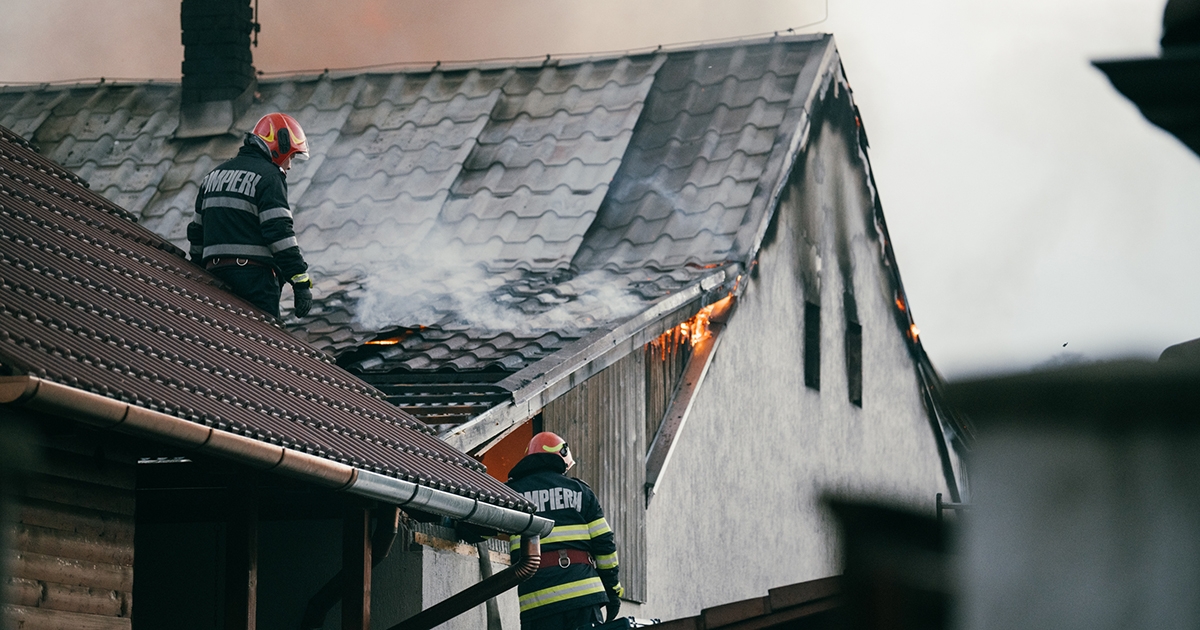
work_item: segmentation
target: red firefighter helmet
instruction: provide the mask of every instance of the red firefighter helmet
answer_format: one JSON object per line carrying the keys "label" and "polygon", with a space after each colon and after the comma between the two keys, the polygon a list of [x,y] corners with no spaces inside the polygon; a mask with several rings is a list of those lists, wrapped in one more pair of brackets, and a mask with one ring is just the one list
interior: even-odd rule
{"label": "red firefighter helmet", "polygon": [[299,123],[289,115],[277,112],[265,115],[257,123],[251,133],[259,147],[265,150],[273,163],[282,168],[287,159],[294,156],[300,159],[307,159],[309,154],[306,137]]}
{"label": "red firefighter helmet", "polygon": [[563,438],[552,432],[542,432],[537,434],[531,439],[527,451],[527,455],[539,453],[553,453],[559,455],[566,462],[568,471],[575,463],[568,445]]}

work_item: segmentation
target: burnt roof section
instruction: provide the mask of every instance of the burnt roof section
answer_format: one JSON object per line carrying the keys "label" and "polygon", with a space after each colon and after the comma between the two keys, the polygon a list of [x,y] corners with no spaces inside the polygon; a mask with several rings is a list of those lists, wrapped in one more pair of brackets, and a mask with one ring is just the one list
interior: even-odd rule
{"label": "burnt roof section", "polygon": [[[288,174],[298,236],[313,269],[319,302],[310,317],[288,326],[317,347],[335,355],[355,350],[343,366],[360,374],[511,373],[519,371],[586,336],[646,310],[654,302],[695,282],[711,268],[752,258],[775,183],[802,131],[795,122],[817,76],[803,73],[833,46],[830,36],[795,36],[582,60],[549,60],[535,64],[394,72],[332,73],[261,80],[260,97],[236,125],[247,129],[264,113],[277,110],[294,113],[306,129],[313,157]],[[238,137],[177,140],[178,84],[111,84],[0,88],[0,120],[92,183],[93,188],[134,211],[146,226],[182,246],[198,181],[237,148]],[[364,346],[401,328],[408,331],[400,344]]]}
{"label": "burnt roof section", "polygon": [[107,199],[86,189],[76,176],[40,156],[19,136],[0,126],[0,336],[0,361],[7,370],[25,373],[208,426],[510,508],[530,510],[529,505],[483,472],[483,466],[432,436],[431,430],[386,402],[384,395],[332,364],[327,356],[300,342],[247,303],[221,289],[214,278],[182,258],[182,252],[147,229],[128,220],[126,213]]}

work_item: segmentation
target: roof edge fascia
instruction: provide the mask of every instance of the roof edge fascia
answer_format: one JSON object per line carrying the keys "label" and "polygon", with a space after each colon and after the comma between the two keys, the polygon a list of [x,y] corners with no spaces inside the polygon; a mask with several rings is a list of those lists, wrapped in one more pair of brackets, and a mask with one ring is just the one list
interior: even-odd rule
{"label": "roof edge fascia", "polygon": [[512,398],[445,432],[439,437],[462,452],[473,452],[503,436],[540,411],[544,406],[587,378],[621,359],[678,323],[671,318],[685,312],[690,317],[694,309],[687,308],[695,302],[697,311],[704,295],[726,284],[737,275],[737,263],[719,269],[677,292],[661,298],[644,311],[613,327],[598,330],[496,383],[512,393]]}
{"label": "roof edge fascia", "polygon": [[413,508],[507,533],[548,535],[554,523],[545,518],[420,485],[335,461],[217,429],[34,376],[0,377],[0,403],[84,422],[96,427],[164,442],[183,449],[236,461],[264,471],[276,472],[324,487],[399,506]]}

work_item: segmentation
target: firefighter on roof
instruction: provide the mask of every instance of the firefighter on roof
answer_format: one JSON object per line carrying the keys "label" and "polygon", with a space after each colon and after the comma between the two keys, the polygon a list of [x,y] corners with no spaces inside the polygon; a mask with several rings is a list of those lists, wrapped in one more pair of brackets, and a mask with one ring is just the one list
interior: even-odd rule
{"label": "firefighter on roof", "polygon": [[303,130],[295,119],[283,113],[271,113],[261,118],[252,132],[247,134],[237,156],[223,163],[205,177],[196,200],[194,217],[187,229],[191,260],[204,266],[231,287],[234,292],[275,317],[280,317],[279,302],[283,282],[292,284],[295,301],[295,314],[300,317],[307,315],[312,305],[311,281],[294,232],[292,214],[287,199],[286,171],[291,167],[293,159],[307,159],[308,147]]}
{"label": "firefighter on roof", "polygon": [[[618,579],[618,560],[613,533],[593,492],[585,482],[564,475],[575,463],[565,440],[554,433],[544,432],[533,436],[525,457],[512,469],[507,485],[527,498],[536,507],[537,515],[551,519],[556,523],[550,534],[541,539],[542,556],[539,572],[518,587],[522,630],[574,630],[601,622],[600,609],[606,605],[609,621],[616,617],[624,590]],[[513,537],[511,544],[514,551],[520,548],[520,537]]]}

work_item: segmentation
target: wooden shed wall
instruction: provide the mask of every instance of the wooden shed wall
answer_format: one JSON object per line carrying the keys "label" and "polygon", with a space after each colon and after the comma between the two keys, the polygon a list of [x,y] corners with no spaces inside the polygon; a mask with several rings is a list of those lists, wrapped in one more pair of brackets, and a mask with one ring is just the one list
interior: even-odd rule
{"label": "wooden shed wall", "polygon": [[7,627],[28,630],[71,628],[79,630],[129,629],[131,625],[134,543],[135,461],[91,445],[85,438],[57,439],[45,445],[40,462],[18,495],[17,523],[9,525],[8,576],[4,600],[3,614]]}
{"label": "wooden shed wall", "polygon": [[649,449],[658,431],[678,388],[678,384],[692,354],[692,347],[689,336],[676,327],[654,340],[645,347],[646,408],[645,423],[646,449]]}
{"label": "wooden shed wall", "polygon": [[628,599],[644,602],[646,596],[644,462],[647,446],[645,437],[646,393],[645,351],[637,351],[625,357],[547,405],[543,411],[543,429],[563,435],[573,450],[577,465],[571,474],[588,483],[596,493],[616,537],[620,567],[620,577]]}

